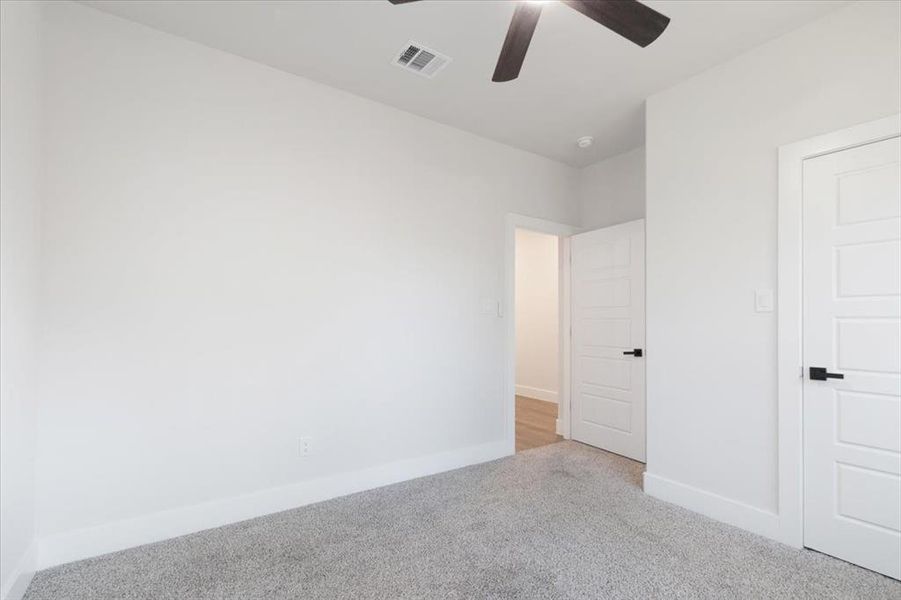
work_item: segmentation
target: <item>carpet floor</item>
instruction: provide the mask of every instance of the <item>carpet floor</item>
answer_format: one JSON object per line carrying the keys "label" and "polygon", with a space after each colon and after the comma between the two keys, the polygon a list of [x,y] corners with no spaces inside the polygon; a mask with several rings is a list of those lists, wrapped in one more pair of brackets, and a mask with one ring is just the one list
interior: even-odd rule
{"label": "carpet floor", "polygon": [[678,598],[901,599],[901,583],[813,551],[793,549],[644,495],[639,484],[644,465],[573,442],[561,442],[496,461],[390,486],[42,571],[36,575],[25,599],[283,599],[519,598],[532,600],[566,598]]}

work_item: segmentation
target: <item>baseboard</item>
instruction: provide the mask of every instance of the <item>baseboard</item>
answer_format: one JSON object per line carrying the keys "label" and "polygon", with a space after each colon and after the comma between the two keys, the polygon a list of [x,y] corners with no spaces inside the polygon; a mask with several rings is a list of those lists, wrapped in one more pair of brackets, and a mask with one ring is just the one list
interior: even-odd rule
{"label": "baseboard", "polygon": [[644,472],[644,490],[646,494],[667,502],[672,503],[717,520],[778,541],[783,541],[784,536],[778,516],[774,513],[685,484],[646,472]]}
{"label": "baseboard", "polygon": [[515,386],[515,393],[517,395],[549,402],[558,403],[558,394],[554,391],[517,384]]}
{"label": "baseboard", "polygon": [[563,435],[562,428],[562,423],[560,419],[556,419],[555,422],[555,433],[558,435]]}
{"label": "baseboard", "polygon": [[18,564],[0,590],[0,599],[5,600],[21,600],[24,596],[36,570],[37,560],[37,543],[32,543],[20,560]]}
{"label": "baseboard", "polygon": [[43,537],[39,542],[38,565],[41,569],[237,522],[395,483],[501,458],[512,453],[508,441],[499,441],[412,459],[403,460],[370,468],[302,482],[291,485],[156,513],[102,525]]}

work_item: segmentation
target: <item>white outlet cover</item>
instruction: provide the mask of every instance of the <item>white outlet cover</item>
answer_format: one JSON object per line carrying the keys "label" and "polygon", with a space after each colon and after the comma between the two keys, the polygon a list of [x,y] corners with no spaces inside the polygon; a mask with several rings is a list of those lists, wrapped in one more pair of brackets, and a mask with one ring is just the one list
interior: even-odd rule
{"label": "white outlet cover", "polygon": [[313,454],[313,439],[310,437],[300,437],[298,445],[298,452],[300,457],[305,457]]}

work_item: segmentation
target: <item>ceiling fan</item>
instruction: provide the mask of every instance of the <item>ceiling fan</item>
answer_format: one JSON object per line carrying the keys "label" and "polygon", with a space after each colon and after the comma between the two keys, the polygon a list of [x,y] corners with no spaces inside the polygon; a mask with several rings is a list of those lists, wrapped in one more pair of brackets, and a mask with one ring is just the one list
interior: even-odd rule
{"label": "ceiling fan", "polygon": [[[660,36],[671,20],[668,17],[635,0],[558,0],[641,47],[646,47]],[[541,12],[543,1],[523,0],[516,7],[492,78],[493,82],[504,82],[513,80],[518,77]],[[420,0],[388,0],[393,4],[404,4]]]}

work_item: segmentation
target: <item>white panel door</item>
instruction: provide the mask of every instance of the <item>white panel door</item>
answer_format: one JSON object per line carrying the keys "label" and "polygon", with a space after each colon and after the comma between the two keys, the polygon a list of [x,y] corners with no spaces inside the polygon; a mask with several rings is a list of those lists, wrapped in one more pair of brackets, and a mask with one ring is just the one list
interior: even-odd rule
{"label": "white panel door", "polygon": [[803,243],[804,467],[804,545],[890,576],[901,578],[901,140],[895,138],[805,160],[803,174]]}
{"label": "white panel door", "polygon": [[572,310],[572,435],[573,439],[641,461],[645,461],[645,365],[643,355],[645,331],[645,312],[644,219],[577,235],[571,238]]}

